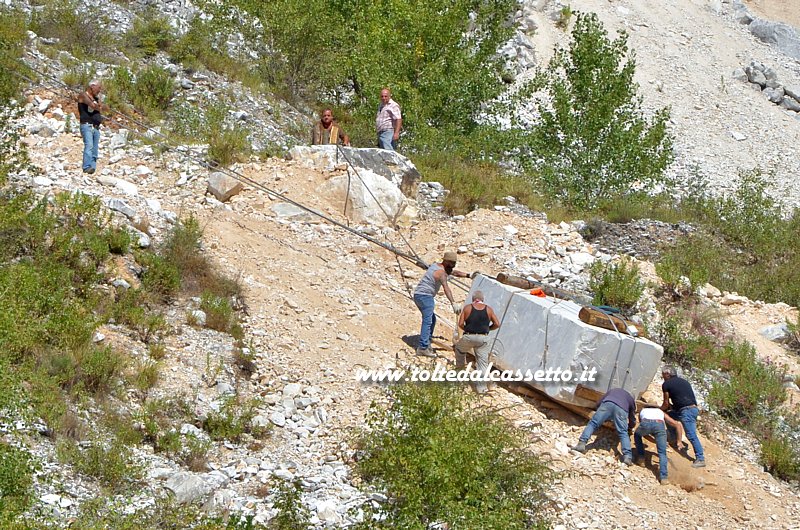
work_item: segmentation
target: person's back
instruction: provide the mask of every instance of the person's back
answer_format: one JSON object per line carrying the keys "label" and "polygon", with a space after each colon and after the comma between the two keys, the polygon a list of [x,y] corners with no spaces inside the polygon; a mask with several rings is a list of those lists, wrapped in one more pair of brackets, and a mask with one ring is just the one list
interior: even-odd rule
{"label": "person's back", "polygon": [[690,383],[686,380],[680,377],[675,376],[670,378],[662,384],[662,391],[669,393],[672,409],[677,411],[686,407],[697,405],[696,398]]}

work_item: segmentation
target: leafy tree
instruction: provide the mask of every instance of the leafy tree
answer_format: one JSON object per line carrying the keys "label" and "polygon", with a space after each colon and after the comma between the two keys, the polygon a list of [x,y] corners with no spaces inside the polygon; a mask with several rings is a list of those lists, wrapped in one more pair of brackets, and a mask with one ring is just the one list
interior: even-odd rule
{"label": "leafy tree", "polygon": [[672,138],[666,128],[669,112],[668,108],[659,109],[648,119],[642,109],[642,97],[637,95],[638,85],[634,80],[635,59],[627,44],[627,35],[623,32],[612,41],[595,14],[578,14],[569,49],[557,49],[548,67],[523,88],[518,95],[518,101],[532,97],[539,117],[529,131],[521,130],[520,164],[533,173],[535,183],[551,196],[569,205],[584,208],[596,207],[599,200],[621,195],[633,188],[648,190],[666,182],[665,170],[673,159]]}
{"label": "leafy tree", "polygon": [[19,97],[22,80],[16,73],[25,71],[20,59],[24,50],[24,45],[27,38],[27,26],[24,15],[21,11],[0,7],[0,104],[6,103],[10,100]]}
{"label": "leafy tree", "polygon": [[508,21],[516,6],[515,0],[309,0],[276,0],[268,3],[255,0],[235,0],[235,5],[258,19],[268,41],[278,52],[269,75],[278,82],[282,76],[275,68],[283,67],[283,78],[295,92],[310,89],[312,96],[345,103],[356,119],[355,128],[372,138],[374,132],[371,127],[381,88],[388,86],[403,109],[405,128],[412,132],[436,128],[443,134],[461,135],[475,130],[483,104],[503,92],[505,86],[501,78],[504,61],[496,54],[499,45],[511,36],[513,28]]}

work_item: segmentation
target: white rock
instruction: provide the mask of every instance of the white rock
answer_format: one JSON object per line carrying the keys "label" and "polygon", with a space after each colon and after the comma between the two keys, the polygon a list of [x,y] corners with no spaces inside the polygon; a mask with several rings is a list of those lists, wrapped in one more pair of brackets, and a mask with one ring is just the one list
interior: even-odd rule
{"label": "white rock", "polygon": [[284,387],[283,392],[283,396],[292,398],[299,395],[302,390],[302,386],[297,383],[289,383]]}
{"label": "white rock", "polygon": [[131,196],[138,196],[139,193],[136,185],[130,182],[120,179],[115,179],[115,187],[120,193]]}
{"label": "white rock", "polygon": [[317,516],[321,522],[334,524],[339,523],[341,519],[340,515],[336,511],[338,506],[336,502],[329,500],[324,501],[317,502],[316,508]]}
{"label": "white rock", "polygon": [[152,174],[153,172],[149,167],[142,165],[138,165],[135,171],[138,176],[146,176]]}
{"label": "white rock", "polygon": [[745,297],[737,294],[726,293],[720,301],[720,305],[728,306],[738,304],[744,304],[749,300]]}
{"label": "white rock", "polygon": [[145,202],[148,208],[150,208],[152,211],[157,213],[161,211],[161,202],[157,199],[151,198],[147,198],[146,197]]}
{"label": "white rock", "polygon": [[571,262],[576,265],[584,267],[592,264],[595,260],[594,256],[588,253],[584,252],[580,252],[569,255],[569,257]]}
{"label": "white rock", "polygon": [[37,186],[45,187],[49,187],[52,186],[53,182],[49,178],[42,176],[37,176],[33,178],[33,183]]}

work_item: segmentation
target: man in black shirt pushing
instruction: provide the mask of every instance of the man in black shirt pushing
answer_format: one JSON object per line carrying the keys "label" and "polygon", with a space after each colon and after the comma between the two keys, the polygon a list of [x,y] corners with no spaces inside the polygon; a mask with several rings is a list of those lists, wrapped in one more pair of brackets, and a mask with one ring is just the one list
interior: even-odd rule
{"label": "man in black shirt pushing", "polygon": [[661,407],[669,416],[678,421],[683,425],[687,438],[691,444],[695,453],[695,460],[691,467],[697,468],[706,467],[703,449],[696,430],[696,421],[699,414],[696,398],[690,383],[686,380],[677,376],[677,372],[674,366],[665,366],[662,370],[662,376],[665,382],[662,384],[663,400]]}

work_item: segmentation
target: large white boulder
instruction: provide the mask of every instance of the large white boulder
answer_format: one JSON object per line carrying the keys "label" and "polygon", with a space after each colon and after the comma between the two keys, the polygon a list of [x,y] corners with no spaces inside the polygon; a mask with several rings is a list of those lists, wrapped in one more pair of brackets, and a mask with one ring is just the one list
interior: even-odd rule
{"label": "large white boulder", "polygon": [[290,150],[290,157],[301,165],[322,171],[331,171],[344,165],[349,165],[352,172],[362,173],[368,171],[381,176],[395,184],[408,197],[415,198],[417,186],[420,180],[420,173],[408,158],[394,151],[372,148],[337,147],[333,145],[320,145],[316,146],[296,146]]}
{"label": "large white boulder", "polygon": [[357,223],[384,226],[393,226],[401,222],[409,202],[397,186],[385,178],[369,170],[362,169],[357,177],[353,175],[341,175],[330,178],[321,188],[321,192],[335,202],[343,205],[343,211],[348,218]]}

